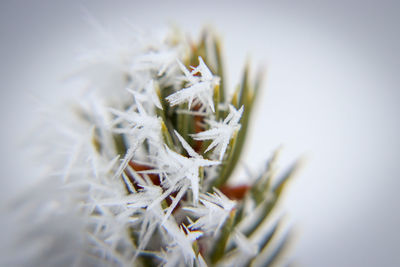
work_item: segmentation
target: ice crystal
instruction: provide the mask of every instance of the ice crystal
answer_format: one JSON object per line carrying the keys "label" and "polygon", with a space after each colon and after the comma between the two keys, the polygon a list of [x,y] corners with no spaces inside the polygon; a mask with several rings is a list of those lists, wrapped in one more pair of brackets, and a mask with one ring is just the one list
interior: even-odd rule
{"label": "ice crystal", "polygon": [[200,168],[220,164],[216,161],[207,160],[195,152],[179,133],[175,132],[176,135],[184,148],[190,157],[186,157],[169,149],[167,146],[165,149],[165,153],[161,153],[158,159],[158,165],[163,168],[157,172],[165,174],[165,178],[162,182],[163,187],[166,188],[165,192],[160,198],[155,200],[153,204],[163,200],[173,192],[178,191],[177,195],[174,199],[166,214],[166,219],[172,212],[178,203],[190,187],[193,195],[193,201],[196,205],[198,201],[199,191],[199,176]]}
{"label": "ice crystal", "polygon": [[[91,54],[88,67],[82,72],[90,90],[77,100],[72,113],[60,104],[49,114],[53,114],[42,129],[39,140],[43,148],[44,161],[51,167],[47,178],[38,191],[42,193],[21,205],[21,213],[14,215],[28,224],[21,232],[28,234],[17,246],[24,244],[26,261],[5,260],[6,265],[28,266],[45,264],[87,266],[145,266],[149,265],[176,266],[206,266],[235,261],[245,265],[255,257],[259,248],[253,245],[250,237],[267,215],[265,205],[274,205],[282,189],[268,186],[270,181],[263,175],[253,184],[235,188],[226,183],[241,153],[248,119],[256,88],[245,83],[235,93],[237,99],[229,101],[221,79],[223,72],[218,40],[207,32],[197,46],[176,35],[157,40],[140,37],[137,42],[117,46],[119,51]],[[246,233],[240,233],[244,215],[249,213],[248,206],[256,206],[259,215]],[[72,237],[79,236],[79,240],[69,245],[56,246],[60,241],[56,236],[66,228]],[[48,242],[40,242],[39,233],[47,233]],[[69,258],[53,250],[52,246],[61,248]],[[29,240],[33,232],[35,238]]]}
{"label": "ice crystal", "polygon": [[[190,72],[186,68],[182,63],[178,61],[180,67],[185,76],[188,83],[187,87],[184,88],[168,96],[166,100],[173,106],[183,103],[188,102],[188,109],[190,110],[193,103],[197,104],[198,102],[204,108],[210,108],[215,113],[213,98],[214,87],[219,85],[219,77],[214,76],[206,65],[201,57],[199,55],[199,65]],[[195,76],[196,74],[200,74],[200,76]]]}
{"label": "ice crystal", "polygon": [[127,165],[132,158],[137,148],[146,140],[147,140],[151,143],[157,144],[161,142],[161,123],[160,119],[154,116],[148,115],[146,111],[139,101],[136,101],[137,112],[131,111],[126,112],[122,112],[117,110],[111,110],[117,117],[116,121],[123,121],[127,126],[121,128],[119,127],[113,131],[120,134],[125,134],[134,138],[134,139],[125,156],[122,161],[120,167],[116,173],[116,177],[120,176]]}
{"label": "ice crystal", "polygon": [[202,234],[201,232],[197,231],[191,231],[187,229],[184,225],[178,228],[176,223],[170,220],[162,226],[166,232],[169,237],[169,245],[167,248],[167,252],[165,255],[164,259],[166,263],[165,266],[193,266],[196,256],[195,252],[193,250],[192,243],[198,239]]}
{"label": "ice crystal", "polygon": [[200,229],[205,232],[210,233],[217,233],[220,229],[232,210],[235,206],[235,202],[229,199],[218,190],[219,189],[214,188],[214,194],[206,193],[208,194],[202,194],[200,198],[201,206],[197,207],[186,207],[185,210],[192,212],[195,216],[200,218],[195,222],[190,225],[190,228],[196,229]]}
{"label": "ice crystal", "polygon": [[213,140],[212,142],[204,152],[207,152],[215,147],[219,152],[219,160],[221,161],[223,158],[229,143],[231,139],[236,132],[240,130],[241,125],[238,123],[242,115],[243,111],[243,106],[237,111],[234,106],[229,105],[230,112],[223,122],[218,122],[210,120],[207,121],[211,128],[211,129],[191,135],[196,140]]}

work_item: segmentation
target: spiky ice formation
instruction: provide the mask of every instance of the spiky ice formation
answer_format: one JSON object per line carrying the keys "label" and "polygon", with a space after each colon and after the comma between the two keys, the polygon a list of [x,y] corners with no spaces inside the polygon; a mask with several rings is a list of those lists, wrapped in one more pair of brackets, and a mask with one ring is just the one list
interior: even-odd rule
{"label": "spiky ice formation", "polygon": [[[46,140],[58,140],[48,146],[45,161],[53,170],[47,180],[59,181],[57,188],[67,200],[57,198],[57,211],[67,218],[72,206],[75,217],[81,218],[78,230],[82,237],[75,258],[66,262],[84,266],[90,264],[109,266],[206,266],[256,263],[261,265],[274,262],[283,250],[285,239],[281,239],[281,219],[272,214],[284,186],[295,169],[296,165],[281,177],[275,177],[275,156],[259,176],[247,178],[248,183],[233,187],[228,182],[242,152],[252,109],[260,83],[260,75],[254,82],[250,81],[247,66],[240,85],[230,98],[225,87],[220,41],[209,31],[205,31],[198,43],[190,43],[175,33],[167,35],[156,42],[144,42],[145,36],[132,46],[132,52],[123,45],[124,51],[117,50],[103,58],[99,52],[81,75],[86,78],[88,92],[76,104],[75,113],[62,106],[52,119],[61,126],[54,129],[51,125],[44,136]],[[106,78],[92,70],[114,69],[110,76]],[[47,257],[56,262],[64,256],[58,251]],[[48,224],[44,223],[26,227],[34,231]],[[31,253],[40,259],[42,247]],[[68,119],[60,121],[58,114],[62,114]],[[42,210],[42,203],[35,208]],[[43,221],[50,221],[51,214]]]}

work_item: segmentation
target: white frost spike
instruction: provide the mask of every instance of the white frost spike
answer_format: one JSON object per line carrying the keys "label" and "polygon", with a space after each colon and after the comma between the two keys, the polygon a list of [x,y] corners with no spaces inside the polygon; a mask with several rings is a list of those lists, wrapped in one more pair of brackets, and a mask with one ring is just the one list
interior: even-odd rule
{"label": "white frost spike", "polygon": [[208,194],[201,194],[200,201],[202,205],[198,207],[185,207],[184,209],[193,213],[196,217],[200,218],[195,222],[190,225],[190,228],[203,230],[204,232],[208,232],[216,234],[222,226],[227,218],[229,217],[229,213],[235,208],[236,202],[231,200],[224,195],[218,189],[214,188],[215,194],[206,193]]}
{"label": "white frost spike", "polygon": [[152,79],[148,81],[144,87],[142,92],[140,92],[140,93],[129,88],[126,89],[134,96],[136,100],[143,101],[150,101],[158,108],[162,110],[163,109],[159,98],[156,91],[156,84],[155,84],[153,79]]}
{"label": "white frost spike", "polygon": [[[214,76],[206,65],[201,57],[199,57],[199,65],[190,72],[186,68],[180,61],[178,63],[182,71],[185,75],[188,82],[189,82],[189,86],[178,91],[168,96],[166,100],[173,106],[183,103],[188,102],[188,109],[190,109],[193,102],[200,103],[202,107],[209,107],[214,113],[215,111],[213,99],[214,87],[219,85],[220,77]],[[202,75],[199,77],[194,75],[199,73]]]}
{"label": "white frost spike", "polygon": [[168,49],[160,47],[158,51],[150,51],[135,58],[135,63],[132,67],[132,70],[137,71],[142,71],[144,70],[151,71],[153,70],[157,72],[157,76],[160,76],[167,72],[172,66],[177,56],[177,52],[176,49]]}
{"label": "white frost spike", "polygon": [[[199,63],[198,67],[194,68],[192,72],[191,71],[192,75],[200,72],[202,80],[207,81],[213,81],[214,77],[215,78],[203,60],[201,56],[198,57]],[[219,83],[219,78],[218,81]]]}
{"label": "white frost spike", "polygon": [[190,84],[194,84],[198,82],[199,82],[199,77],[195,76],[193,76],[189,70],[185,67],[181,61],[177,60],[177,62],[182,72],[184,73],[187,80]]}
{"label": "white frost spike", "polygon": [[194,151],[193,149],[179,133],[175,130],[174,131],[175,135],[177,136],[184,149],[186,150],[189,155],[190,156],[194,158],[202,158],[199,154]]}
{"label": "white frost spike", "polygon": [[165,222],[190,186],[193,194],[193,200],[194,204],[197,204],[199,196],[199,168],[202,167],[216,165],[220,164],[220,162],[207,160],[195,152],[185,140],[175,130],[175,133],[184,148],[191,157],[189,158],[175,152],[166,147],[164,152],[159,155],[157,159],[159,161],[158,165],[164,167],[160,170],[151,170],[146,172],[151,173],[162,173],[166,175],[166,179],[163,180],[162,184],[167,190],[148,207],[150,208],[159,203],[173,192],[178,191],[179,192],[168,209],[165,216],[163,223]]}
{"label": "white frost spike", "polygon": [[158,88],[158,84],[157,87],[156,87],[154,83],[154,80],[150,80],[146,87],[146,91],[150,92],[151,96],[151,98],[156,107],[162,110],[163,109],[159,98],[156,91],[156,88]]}
{"label": "white frost spike", "polygon": [[178,154],[181,158],[181,167],[182,167],[181,171],[186,173],[185,177],[190,180],[193,194],[194,198],[194,203],[198,203],[199,185],[199,168],[207,166],[217,165],[221,162],[216,161],[212,161],[203,159],[203,157],[196,153],[192,148],[178,132],[174,131],[180,142],[191,158],[187,158],[182,156]]}
{"label": "white frost spike", "polygon": [[139,237],[140,242],[136,252],[133,258],[133,262],[139,254],[148,244],[157,228],[159,227],[160,219],[161,218],[163,212],[160,204],[157,207],[150,210],[146,210],[146,211],[142,216],[142,223],[140,232]]}
{"label": "white frost spike", "polygon": [[258,254],[259,250],[259,246],[255,244],[249,239],[240,232],[238,230],[235,234],[234,239],[239,251],[243,254],[244,254],[245,258],[251,258]]}
{"label": "white frost spike", "polygon": [[133,157],[136,150],[140,144],[144,142],[146,139],[155,144],[159,144],[161,139],[161,123],[159,118],[155,116],[148,115],[146,111],[139,101],[136,101],[138,112],[124,112],[113,109],[110,110],[117,116],[116,121],[120,121],[120,118],[128,124],[128,126],[113,129],[114,132],[124,134],[130,135],[135,137],[134,143],[130,145],[126,154],[123,159],[119,168],[114,177],[119,177],[127,166],[129,162]]}
{"label": "white frost spike", "polygon": [[170,245],[164,258],[166,262],[165,266],[169,266],[173,267],[178,266],[182,266],[182,257],[184,260],[185,266],[193,266],[194,261],[197,255],[194,253],[192,243],[201,236],[202,236],[202,232],[198,231],[191,231],[182,224],[180,229],[174,220],[168,220],[163,226],[164,229],[171,238]]}
{"label": "white frost spike", "polygon": [[207,122],[211,127],[211,129],[191,135],[195,140],[213,140],[213,141],[204,152],[207,152],[215,147],[219,152],[219,160],[222,161],[224,155],[231,138],[233,137],[234,133],[240,130],[241,124],[240,126],[239,121],[243,113],[243,106],[237,111],[233,105],[229,105],[230,112],[223,122],[207,121]]}

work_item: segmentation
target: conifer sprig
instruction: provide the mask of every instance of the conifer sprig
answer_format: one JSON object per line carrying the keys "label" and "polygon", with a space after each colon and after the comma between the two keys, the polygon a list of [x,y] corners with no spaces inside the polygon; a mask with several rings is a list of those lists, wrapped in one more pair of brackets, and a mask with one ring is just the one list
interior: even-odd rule
{"label": "conifer sprig", "polygon": [[[297,168],[297,163],[281,176],[276,171],[277,151],[266,165],[265,170],[256,177],[249,177],[243,185],[230,186],[230,178],[242,154],[255,100],[260,87],[261,75],[252,80],[247,64],[241,82],[232,95],[226,87],[220,40],[211,31],[205,30],[198,43],[190,43],[177,34],[169,35],[157,42],[149,45],[145,42],[132,46],[132,51],[124,51],[125,58],[115,57],[110,65],[119,67],[106,84],[99,85],[100,75],[90,75],[87,81],[91,91],[88,98],[77,104],[77,112],[71,115],[76,123],[63,134],[74,143],[74,151],[60,160],[62,168],[51,177],[61,177],[64,190],[69,195],[68,199],[77,207],[84,221],[85,245],[82,254],[76,264],[83,265],[89,262],[99,265],[136,266],[266,266],[275,262],[283,250],[288,234],[282,231],[283,220],[274,211],[288,182]],[[110,64],[110,57],[103,61]]]}

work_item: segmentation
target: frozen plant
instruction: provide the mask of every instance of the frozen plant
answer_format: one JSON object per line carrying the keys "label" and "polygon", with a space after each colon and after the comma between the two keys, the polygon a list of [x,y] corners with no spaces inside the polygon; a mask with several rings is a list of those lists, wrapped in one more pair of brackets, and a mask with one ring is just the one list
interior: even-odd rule
{"label": "frozen plant", "polygon": [[[176,33],[170,33],[156,42],[144,41],[146,35],[135,39],[134,46],[124,45],[122,51],[95,53],[82,77],[87,76],[87,91],[76,104],[75,111],[64,109],[54,114],[53,122],[57,122],[56,128],[52,125],[44,136],[47,146],[45,162],[52,167],[48,180],[58,181],[57,190],[62,192],[63,198],[56,198],[57,218],[69,218],[69,210],[74,210],[74,222],[79,218],[80,247],[74,254],[69,251],[57,251],[46,255],[46,262],[68,265],[88,266],[242,266],[253,264],[265,266],[279,260],[288,235],[282,234],[282,220],[272,212],[296,166],[281,176],[276,176],[275,166],[276,154],[257,177],[248,177],[246,184],[231,185],[229,179],[242,153],[251,112],[261,83],[261,75],[252,80],[246,67],[242,81],[230,97],[226,85],[219,38],[206,29],[197,43],[190,43]],[[100,73],[96,75],[96,69],[114,69],[106,78]],[[40,247],[31,253],[40,258],[44,249]],[[34,225],[46,227],[53,217],[50,211],[46,223]],[[58,226],[69,221],[56,220]],[[68,119],[61,119],[60,114]]]}

